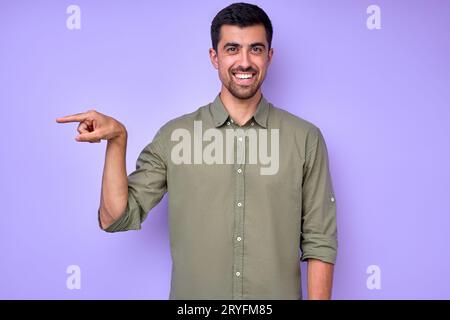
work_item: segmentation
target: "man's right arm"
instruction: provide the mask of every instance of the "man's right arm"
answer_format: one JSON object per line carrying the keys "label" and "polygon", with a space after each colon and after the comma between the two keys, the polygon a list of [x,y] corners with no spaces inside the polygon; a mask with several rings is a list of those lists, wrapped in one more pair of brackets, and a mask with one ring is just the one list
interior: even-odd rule
{"label": "man's right arm", "polygon": [[100,204],[98,211],[98,220],[101,229],[110,232],[133,230],[139,230],[148,213],[163,197],[167,190],[167,162],[163,145],[161,130],[157,133],[152,142],[147,145],[141,152],[136,162],[136,169],[127,177],[126,172],[126,158],[127,132],[125,126],[113,118],[93,110],[56,119],[57,123],[79,122],[77,130],[79,134],[75,139],[80,142],[98,143],[102,140],[107,140],[107,144],[103,174]]}
{"label": "man's right arm", "polygon": [[123,133],[112,139],[108,140],[106,150],[105,161],[103,173],[99,215],[100,226],[104,230],[110,226],[114,221],[118,220],[125,211],[127,205],[128,195],[128,181],[126,171],[126,158],[127,136],[127,132],[124,126]]}
{"label": "man's right arm", "polygon": [[99,219],[100,225],[103,230],[107,229],[113,222],[119,219],[127,206],[128,198],[128,180],[126,172],[126,159],[127,131],[124,125],[115,119],[94,110],[90,110],[85,112],[58,118],[55,120],[59,123],[79,122],[77,130],[79,134],[75,139],[79,142],[99,143],[102,140],[107,140],[107,144],[102,182],[102,186],[99,213]]}

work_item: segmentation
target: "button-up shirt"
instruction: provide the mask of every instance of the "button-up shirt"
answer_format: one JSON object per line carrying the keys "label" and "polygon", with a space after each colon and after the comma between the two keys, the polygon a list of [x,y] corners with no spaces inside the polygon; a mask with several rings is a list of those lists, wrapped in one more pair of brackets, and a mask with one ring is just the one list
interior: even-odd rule
{"label": "button-up shirt", "polygon": [[172,261],[171,287],[169,299],[302,299],[300,262],[312,258],[335,264],[337,251],[336,202],[331,178],[326,144],[319,128],[310,122],[272,105],[262,95],[255,113],[245,125],[239,126],[229,115],[219,95],[214,101],[163,125],[152,140],[139,154],[135,171],[128,176],[128,202],[124,213],[104,231],[113,232],[140,229],[150,210],[168,193],[170,246]]}

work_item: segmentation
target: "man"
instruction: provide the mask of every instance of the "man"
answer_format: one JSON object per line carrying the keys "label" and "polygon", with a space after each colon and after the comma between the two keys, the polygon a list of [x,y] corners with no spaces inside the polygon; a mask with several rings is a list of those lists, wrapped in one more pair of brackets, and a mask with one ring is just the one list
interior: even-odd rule
{"label": "man", "polygon": [[107,139],[107,145],[99,212],[99,226],[108,232],[140,229],[148,213],[161,199],[167,190],[169,197],[169,223],[171,252],[173,263],[170,299],[302,299],[299,260],[308,261],[308,299],[331,299],[333,271],[337,249],[336,204],[329,168],[326,144],[320,130],[313,124],[278,108],[269,103],[261,93],[261,87],[273,56],[271,21],[264,11],[255,5],[243,3],[235,3],[221,10],[212,21],[211,29],[212,47],[209,51],[211,62],[218,71],[222,86],[214,101],[188,114],[167,122],[138,156],[136,170],[127,177],[125,158],[128,131],[119,121],[93,110],[57,119],[58,122],[79,122],[77,142],[99,142]]}

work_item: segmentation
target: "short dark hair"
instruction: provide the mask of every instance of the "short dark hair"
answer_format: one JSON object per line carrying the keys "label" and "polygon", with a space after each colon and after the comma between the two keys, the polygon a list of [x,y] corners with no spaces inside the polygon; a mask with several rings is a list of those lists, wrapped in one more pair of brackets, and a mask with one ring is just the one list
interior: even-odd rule
{"label": "short dark hair", "polygon": [[255,5],[241,2],[242,3],[234,3],[226,7],[219,12],[217,14],[214,18],[211,25],[211,37],[213,49],[217,51],[217,46],[220,39],[220,31],[222,25],[235,25],[240,27],[244,27],[262,24],[265,28],[267,41],[270,49],[272,40],[273,30],[271,21],[266,13],[259,7]]}

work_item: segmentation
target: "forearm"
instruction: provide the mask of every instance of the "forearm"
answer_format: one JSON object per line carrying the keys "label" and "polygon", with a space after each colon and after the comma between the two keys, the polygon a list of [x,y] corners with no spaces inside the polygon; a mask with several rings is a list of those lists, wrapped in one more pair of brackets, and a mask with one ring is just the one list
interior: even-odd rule
{"label": "forearm", "polygon": [[128,181],[126,171],[126,157],[127,133],[125,129],[124,133],[113,139],[108,140],[106,149],[105,162],[102,180],[102,185],[100,205],[100,220],[102,228],[104,229],[111,225],[116,220],[117,220],[124,211],[126,207],[128,199]]}
{"label": "forearm", "polygon": [[314,259],[308,259],[307,268],[308,297],[308,300],[326,300],[331,299],[334,265],[330,263],[324,262],[320,260]]}

